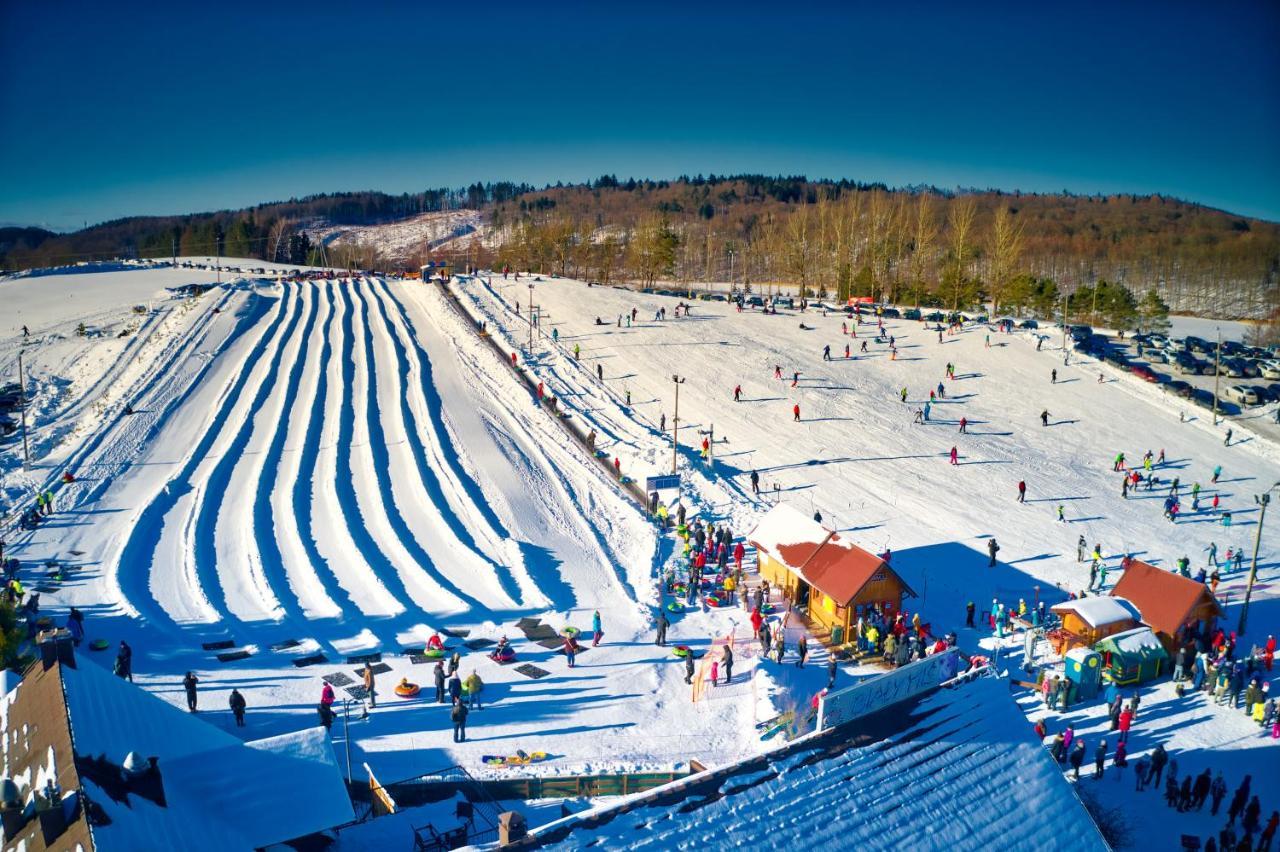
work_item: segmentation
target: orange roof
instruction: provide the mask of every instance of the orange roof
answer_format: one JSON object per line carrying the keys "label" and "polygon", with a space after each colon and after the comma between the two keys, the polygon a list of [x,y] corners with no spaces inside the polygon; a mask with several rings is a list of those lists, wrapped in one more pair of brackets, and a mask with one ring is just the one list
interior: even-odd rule
{"label": "orange roof", "polygon": [[1125,598],[1139,609],[1143,621],[1157,632],[1173,636],[1181,626],[1193,618],[1193,613],[1206,603],[1211,604],[1215,615],[1221,615],[1221,610],[1207,585],[1134,559],[1111,591],[1111,595]]}
{"label": "orange roof", "polygon": [[898,579],[908,594],[915,594],[881,558],[844,539],[782,504],[770,511],[748,537],[751,543],[783,564],[813,587],[844,606],[848,606],[861,590],[881,572],[886,572]]}

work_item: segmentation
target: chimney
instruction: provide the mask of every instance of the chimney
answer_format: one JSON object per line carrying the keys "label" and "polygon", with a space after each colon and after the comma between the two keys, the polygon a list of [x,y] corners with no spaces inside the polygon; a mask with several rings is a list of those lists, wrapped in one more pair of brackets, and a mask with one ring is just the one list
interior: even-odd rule
{"label": "chimney", "polygon": [[24,810],[19,792],[15,783],[10,778],[4,778],[0,783],[0,822],[3,826],[5,841],[13,841],[24,826],[23,814]]}
{"label": "chimney", "polygon": [[56,785],[51,780],[37,799],[38,805],[38,817],[42,835],[46,847],[53,847],[58,838],[63,834],[67,826],[61,795]]}
{"label": "chimney", "polygon": [[42,670],[49,670],[55,661],[71,668],[76,668],[73,642],[70,632],[65,628],[57,628],[41,631],[35,639],[40,650]]}
{"label": "chimney", "polygon": [[499,846],[506,846],[524,839],[527,835],[527,826],[524,816],[518,811],[508,811],[499,814]]}

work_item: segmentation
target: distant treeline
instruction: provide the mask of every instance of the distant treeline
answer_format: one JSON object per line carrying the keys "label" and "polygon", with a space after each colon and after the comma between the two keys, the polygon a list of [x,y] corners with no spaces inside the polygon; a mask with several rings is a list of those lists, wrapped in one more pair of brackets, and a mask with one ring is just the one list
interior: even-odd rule
{"label": "distant treeline", "polygon": [[[606,175],[586,184],[531,185],[501,182],[394,195],[377,192],[332,193],[214,213],[121,219],[60,236],[36,229],[0,229],[0,268],[14,269],[124,256],[211,255],[254,257],[301,264],[321,260],[304,229],[315,224],[366,225],[392,221],[434,210],[481,210],[492,229],[483,241],[456,241],[448,253],[456,263],[497,264],[611,280],[731,281],[749,285],[790,284],[839,296],[854,294],[949,305],[985,299],[1016,304],[1034,292],[1042,304],[1059,293],[1105,284],[1127,290],[1139,300],[1152,290],[1174,310],[1221,316],[1267,316],[1276,313],[1280,288],[1280,225],[1158,195],[1081,195],[945,189],[929,186],[891,188],[881,183],[752,174],[710,175],[654,181]],[[372,258],[362,252],[357,263],[387,268],[428,258]]]}
{"label": "distant treeline", "polygon": [[251,208],[174,216],[131,217],[107,222],[61,236],[38,228],[0,228],[0,269],[20,269],[122,257],[163,257],[171,255],[216,255],[221,244],[223,256],[257,258],[301,264],[314,260],[313,247],[302,230],[307,224],[321,221],[332,224],[361,225],[392,221],[426,212],[463,208],[478,209],[534,191],[531,185],[503,182],[486,184],[476,183],[461,189],[441,188],[397,195],[371,191],[323,194],[257,205]]}
{"label": "distant treeline", "polygon": [[956,307],[984,301],[1015,307],[1032,299],[1052,304],[1058,294],[1105,284],[1144,299],[1151,290],[1173,309],[1222,316],[1264,317],[1275,313],[1280,276],[1280,225],[1158,195],[1079,195],[943,189],[927,186],[892,189],[882,184],[757,175],[682,177],[673,181],[621,181],[610,174],[587,185],[550,187],[492,204],[491,220],[500,236],[499,260],[517,267],[610,280],[731,281],[756,287],[786,284],[840,297],[859,295]]}

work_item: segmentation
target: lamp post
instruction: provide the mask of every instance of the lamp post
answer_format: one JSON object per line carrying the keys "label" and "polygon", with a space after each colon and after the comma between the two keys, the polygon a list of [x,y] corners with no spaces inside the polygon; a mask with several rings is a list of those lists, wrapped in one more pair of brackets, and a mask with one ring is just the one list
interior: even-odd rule
{"label": "lamp post", "polygon": [[1243,635],[1246,629],[1248,610],[1252,591],[1256,578],[1258,556],[1260,547],[1260,542],[1266,510],[1270,500],[1270,492],[1280,486],[1280,482],[1278,482],[1261,495],[1254,495],[1255,503],[1261,508],[1255,538],[1255,547],[1248,579],[1241,613],[1236,631],[1238,635]]}
{"label": "lamp post", "polygon": [[20,414],[23,438],[23,454],[24,460],[23,465],[24,469],[29,468],[29,456],[28,433],[27,423],[25,413],[26,406],[25,391],[25,382],[23,366],[23,353],[20,348],[18,356],[18,363],[20,394]]}
{"label": "lamp post", "polygon": [[672,474],[677,474],[678,429],[679,419],[678,413],[679,395],[679,387],[684,383],[685,379],[680,378],[677,374],[673,374],[672,378],[675,386],[675,411],[673,419],[673,439],[672,462]]}
{"label": "lamp post", "polygon": [[529,349],[531,355],[533,351],[533,294],[534,286],[532,278],[528,284],[529,294],[528,311],[529,333]]}

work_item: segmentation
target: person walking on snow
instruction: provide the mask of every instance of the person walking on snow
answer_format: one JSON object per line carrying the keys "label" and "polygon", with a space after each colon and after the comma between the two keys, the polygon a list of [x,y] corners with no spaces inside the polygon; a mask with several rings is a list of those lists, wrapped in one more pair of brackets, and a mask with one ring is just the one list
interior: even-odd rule
{"label": "person walking on snow", "polygon": [[469,711],[459,698],[454,703],[450,715],[451,720],[453,724],[453,739],[455,743],[461,743],[466,741],[466,720]]}
{"label": "person walking on snow", "polygon": [[794,422],[801,422],[800,407],[798,403],[793,406],[793,416]]}
{"label": "person walking on snow", "polygon": [[1025,481],[1020,480],[1017,487],[1018,491],[1018,503],[1025,503],[1026,485]]}
{"label": "person walking on snow", "polygon": [[182,682],[186,695],[189,712],[194,713],[197,711],[197,689],[198,679],[193,672],[188,671]]}
{"label": "person walking on snow", "polygon": [[656,621],[656,632],[655,645],[662,646],[666,646],[666,635],[669,623],[663,611],[659,611]]}
{"label": "person walking on snow", "polygon": [[956,446],[953,446],[950,450],[949,456],[951,465],[958,465],[958,450]]}
{"label": "person walking on snow", "polygon": [[802,634],[798,640],[797,647],[798,659],[795,665],[799,668],[803,668],[806,660],[808,651],[807,638]]}
{"label": "person walking on snow", "polygon": [[246,707],[246,702],[243,696],[238,690],[233,688],[229,698],[229,706],[233,714],[235,721],[237,727],[245,727],[244,718]]}
{"label": "person walking on snow", "polygon": [[592,622],[592,626],[593,636],[592,647],[597,647],[603,635],[602,626],[602,622],[600,614],[598,610],[593,613]]}
{"label": "person walking on snow", "polygon": [[735,402],[739,402],[741,397],[742,390],[741,385],[736,385],[733,394]]}
{"label": "person walking on snow", "polygon": [[436,703],[443,704],[445,700],[446,675],[443,666],[443,661],[437,661],[433,670],[433,676],[436,694]]}
{"label": "person walking on snow", "polygon": [[1000,549],[1000,548],[994,536],[988,540],[987,548],[989,553],[989,567],[995,567],[997,563],[996,555]]}
{"label": "person walking on snow", "polygon": [[899,394],[902,402],[906,403],[908,392],[907,388],[903,387]]}
{"label": "person walking on snow", "polygon": [[1051,384],[1056,384],[1057,371],[1055,367],[1051,372]]}
{"label": "person walking on snow", "polygon": [[376,708],[376,682],[372,664],[366,661],[363,673],[363,684],[367,694],[370,708]]}
{"label": "person walking on snow", "polygon": [[1042,411],[1040,417],[1042,423],[1042,427],[1047,427],[1050,414],[1046,409]]}
{"label": "person walking on snow", "polygon": [[959,433],[963,434],[967,434],[967,418],[962,416],[959,423]]}
{"label": "person walking on snow", "polygon": [[753,494],[759,495],[759,472],[753,469],[751,473],[750,478]]}
{"label": "person walking on snow", "polygon": [[734,658],[732,648],[726,644],[723,649],[722,658],[721,662],[725,677],[723,682],[727,685],[732,681],[732,670]]}

